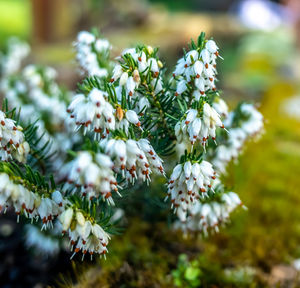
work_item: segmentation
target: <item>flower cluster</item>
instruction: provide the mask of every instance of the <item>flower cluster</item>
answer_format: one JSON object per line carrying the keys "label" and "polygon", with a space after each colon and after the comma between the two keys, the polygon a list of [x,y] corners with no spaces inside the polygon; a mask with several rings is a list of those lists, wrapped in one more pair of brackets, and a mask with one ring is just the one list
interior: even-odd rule
{"label": "flower cluster", "polygon": [[65,93],[58,85],[55,81],[57,74],[53,68],[47,67],[41,67],[33,65],[27,65],[20,73],[13,76],[7,76],[0,80],[0,90],[6,97],[11,107],[22,107],[22,112],[20,115],[20,121],[26,125],[35,122],[38,129],[36,131],[37,136],[41,138],[39,145],[40,148],[44,147],[47,143],[51,143],[49,154],[59,153],[61,157],[56,159],[52,165],[58,168],[62,165],[63,159],[65,159],[65,151],[72,148],[72,145],[78,141],[78,137],[73,133],[74,127],[72,121],[69,120],[66,110],[66,103],[70,96],[70,92]]}
{"label": "flower cluster", "polygon": [[249,138],[259,134],[263,128],[263,117],[261,113],[251,104],[244,103],[239,106],[237,110],[230,113],[225,121],[226,128],[228,129],[228,138],[223,144],[218,146],[215,151],[215,155],[213,158],[212,162],[216,169],[222,173],[224,173],[226,169],[227,163],[231,161],[232,159],[236,159],[240,153],[245,143]]}
{"label": "flower cluster", "polygon": [[52,227],[52,220],[63,211],[66,200],[64,199],[59,191],[55,191],[51,194],[51,198],[47,197],[40,196],[39,194],[29,190],[23,185],[20,183],[16,183],[12,180],[9,177],[6,173],[0,173],[0,209],[6,211],[8,207],[14,207],[15,213],[19,216],[23,212],[25,216],[31,219],[36,219],[40,218],[43,223],[42,229]]}
{"label": "flower cluster", "polygon": [[227,118],[228,114],[228,107],[225,101],[219,97],[216,97],[213,102],[212,106],[218,114],[225,118]]}
{"label": "flower cluster", "polygon": [[131,183],[134,183],[136,179],[140,179],[149,182],[150,180],[150,174],[152,173],[152,169],[155,171],[164,175],[163,163],[162,159],[158,156],[153,148],[147,139],[141,139],[137,141],[132,139],[129,139],[125,141],[120,139],[105,139],[100,142],[100,146],[104,149],[105,153],[111,157],[114,161],[114,169],[124,177]]}
{"label": "flower cluster", "polygon": [[[20,66],[20,60],[26,53],[26,49],[11,53],[16,59],[15,67],[10,59],[1,65],[0,91],[7,97],[9,108],[22,107],[19,123],[27,125],[25,132],[6,114],[0,111],[0,156],[2,161],[0,167],[0,209],[13,208],[18,215],[23,214],[31,220],[42,219],[42,229],[53,227],[52,221],[57,218],[53,231],[61,231],[69,237],[74,255],[78,252],[105,255],[110,236],[115,230],[113,225],[116,218],[122,218],[124,211],[118,207],[120,198],[115,196],[119,189],[133,188],[135,182],[150,182],[154,173],[164,177],[172,170],[167,186],[167,196],[183,230],[201,231],[205,234],[212,230],[217,232],[219,226],[228,221],[230,213],[241,204],[239,197],[222,186],[216,172],[223,173],[227,162],[236,157],[248,138],[257,134],[263,127],[263,117],[251,104],[243,104],[229,114],[227,105],[216,88],[218,47],[213,40],[206,40],[203,32],[196,43],[192,41],[190,48],[178,62],[172,77],[168,80],[158,55],[158,49],[143,45],[124,50],[113,62],[109,58],[111,46],[106,39],[99,39],[95,34],[83,31],[78,34],[77,40],[74,44],[81,69],[88,77],[81,82],[75,95],[60,88],[55,81],[56,73],[53,69],[30,65],[16,73]],[[29,238],[29,245],[41,246],[42,236],[33,231],[33,238]],[[46,242],[45,250],[57,250],[57,242]],[[180,160],[174,168],[172,155]],[[228,128],[229,134],[218,128]],[[47,146],[51,142],[50,157]],[[161,157],[167,160],[166,168]],[[176,151],[177,146],[185,151]],[[63,195],[56,188],[61,187]],[[84,133],[74,133],[80,130]]]}
{"label": "flower cluster", "polygon": [[83,213],[79,210],[74,209],[73,207],[69,207],[59,216],[59,220],[62,225],[62,232],[67,233],[69,237],[72,250],[75,247],[73,256],[81,250],[84,256],[88,252],[91,256],[95,253],[106,256],[105,255],[107,252],[107,246],[110,236],[105,232],[101,226],[85,217]]}
{"label": "flower cluster", "polygon": [[15,73],[20,69],[22,60],[27,57],[30,51],[30,47],[27,43],[23,42],[16,38],[11,38],[8,40],[7,47],[7,53],[5,54],[0,53],[0,75],[4,75],[6,76],[11,75]]}
{"label": "flower cluster", "polygon": [[116,129],[124,131],[127,136],[129,136],[129,130],[130,124],[131,124],[142,129],[140,119],[136,112],[133,110],[125,110],[125,112],[122,108],[118,107],[116,110],[116,116],[118,121],[116,123]]}
{"label": "flower cluster", "polygon": [[[10,77],[4,78],[1,82],[1,90],[5,95],[9,102],[13,105],[22,107],[22,117],[27,119],[27,123],[31,120],[35,120],[41,116],[39,112],[43,112],[49,114],[51,122],[55,125],[60,125],[66,118],[66,109],[65,102],[62,100],[63,94],[59,87],[55,81],[57,74],[53,68],[47,67],[40,67],[33,65],[27,65],[17,77]],[[56,110],[52,108],[56,106]]]}
{"label": "flower cluster", "polygon": [[203,47],[195,47],[183,56],[185,57],[178,60],[176,67],[173,73],[173,77],[177,80],[175,96],[177,96],[182,94],[187,91],[192,91],[192,95],[197,102],[209,90],[216,90],[215,82],[217,73],[216,68],[216,59],[219,55],[218,48],[216,44],[213,40],[209,40],[205,43],[205,47],[201,49]]}
{"label": "flower cluster", "polygon": [[69,170],[68,179],[69,184],[74,184],[75,186],[74,193],[78,188],[83,197],[87,196],[90,201],[95,197],[98,198],[100,196],[111,204],[114,204],[112,197],[111,191],[118,192],[117,183],[113,170],[113,163],[109,157],[103,154],[99,153],[93,155],[86,151],[78,152],[78,156],[74,160],[67,164],[67,169]]}
{"label": "flower cluster", "polygon": [[225,128],[220,118],[220,116],[213,107],[211,107],[208,103],[204,103],[202,110],[202,118],[199,111],[195,109],[191,109],[187,111],[184,119],[176,124],[175,129],[175,134],[179,143],[184,142],[190,142],[192,146],[197,141],[201,142],[204,148],[206,144],[209,137],[211,137],[214,141],[216,138],[216,127]]}
{"label": "flower cluster", "polygon": [[7,161],[10,159],[15,159],[20,162],[26,162],[26,159],[29,152],[30,148],[28,144],[25,140],[24,135],[22,131],[23,130],[21,126],[17,125],[15,121],[9,118],[7,118],[4,112],[0,111],[0,157],[2,161]]}
{"label": "flower cluster", "polygon": [[74,120],[77,127],[76,130],[80,129],[80,127],[84,127],[84,136],[87,131],[93,131],[96,139],[105,138],[109,135],[110,131],[123,130],[128,137],[128,131],[130,124],[140,127],[141,123],[137,114],[134,110],[124,110],[117,104],[115,109],[109,101],[107,92],[94,88],[86,96],[83,94],[77,94],[68,107],[67,112],[70,113],[70,117]]}
{"label": "flower cluster", "polygon": [[92,75],[100,77],[108,77],[108,72],[107,67],[104,67],[100,64],[107,61],[111,47],[110,43],[105,39],[97,39],[94,34],[90,33],[86,31],[82,31],[77,35],[77,40],[74,44],[76,51],[76,56],[77,60],[80,65],[81,69],[89,75]]}
{"label": "flower cluster", "polygon": [[162,62],[156,57],[156,51],[150,46],[141,46],[143,47],[131,48],[124,50],[120,58],[120,63],[115,66],[112,77],[110,81],[112,83],[118,82],[118,86],[115,88],[118,98],[121,99],[123,90],[133,101],[136,97],[139,101],[139,107],[142,109],[150,104],[146,97],[138,92],[138,89],[142,87],[150,93],[157,94],[163,90],[163,85],[160,70],[163,66]]}
{"label": "flower cluster", "polygon": [[212,181],[216,178],[216,174],[213,169],[212,165],[208,162],[203,160],[199,164],[198,162],[194,163],[187,161],[181,164],[177,164],[173,170],[172,174],[171,174],[168,186],[168,195],[171,199],[172,205],[181,221],[185,221],[187,214],[188,210],[192,209],[193,205],[195,205],[201,197],[207,196],[208,189],[212,189]]}
{"label": "flower cluster", "polygon": [[[60,242],[58,238],[56,237],[52,237],[49,234],[45,235],[44,231],[41,231],[37,226],[29,224],[25,225],[26,235],[25,243],[28,248],[33,248],[38,251],[39,254],[46,255],[56,255],[59,253],[60,249]],[[53,229],[47,231],[51,231],[52,234],[56,232],[58,230],[56,225],[55,224]],[[53,235],[56,236],[58,235]]]}
{"label": "flower cluster", "polygon": [[74,97],[72,101],[68,107],[67,112],[70,113],[70,117],[74,120],[78,130],[80,127],[84,127],[84,134],[88,131],[94,131],[96,135],[103,135],[104,137],[108,134],[110,130],[115,130],[115,112],[113,107],[108,101],[107,97],[108,97],[107,93],[96,88],[93,88],[89,93],[87,97],[83,94],[78,94]]}
{"label": "flower cluster", "polygon": [[215,200],[205,203],[198,201],[191,209],[189,215],[184,223],[178,223],[178,226],[182,227],[185,231],[191,231],[202,232],[206,237],[208,234],[208,232],[213,231],[218,232],[220,226],[228,222],[230,215],[236,208],[241,206],[244,207],[239,197],[236,193],[232,192],[228,192],[221,195],[220,201]]}

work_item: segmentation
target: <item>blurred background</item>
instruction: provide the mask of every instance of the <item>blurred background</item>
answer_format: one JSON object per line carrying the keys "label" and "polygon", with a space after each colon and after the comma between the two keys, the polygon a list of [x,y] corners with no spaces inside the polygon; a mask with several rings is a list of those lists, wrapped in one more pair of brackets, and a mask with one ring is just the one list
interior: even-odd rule
{"label": "blurred background", "polygon": [[230,107],[234,107],[238,101],[245,100],[259,104],[265,119],[265,133],[257,143],[249,143],[238,165],[232,163],[225,181],[238,193],[249,211],[238,211],[232,218],[231,223],[218,234],[203,240],[193,235],[186,239],[179,233],[171,231],[165,220],[151,221],[155,203],[141,208],[142,214],[133,214],[123,235],[116,236],[111,243],[108,261],[81,262],[69,261],[67,253],[62,251],[54,257],[41,255],[25,247],[23,235],[13,216],[1,216],[0,227],[0,287],[45,287],[49,285],[65,287],[266,287],[300,287],[300,84],[300,0],[209,0],[62,0],[0,0],[0,50],[4,49],[6,41],[12,36],[28,41],[33,49],[28,62],[48,65],[58,69],[58,82],[68,88],[74,90],[79,79],[71,45],[80,30],[90,30],[94,26],[113,44],[113,57],[126,47],[140,43],[144,43],[159,47],[161,58],[172,68],[192,37],[196,39],[202,30],[217,42],[224,60],[219,62],[219,87]]}

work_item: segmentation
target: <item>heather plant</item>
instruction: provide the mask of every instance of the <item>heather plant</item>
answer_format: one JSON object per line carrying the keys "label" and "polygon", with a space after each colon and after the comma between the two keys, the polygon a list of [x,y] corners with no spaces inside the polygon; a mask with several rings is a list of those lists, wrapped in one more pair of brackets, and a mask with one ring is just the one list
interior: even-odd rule
{"label": "heather plant", "polygon": [[127,216],[120,204],[124,195],[128,198],[145,183],[152,189],[158,183],[164,182],[165,202],[175,217],[171,217],[173,229],[182,229],[184,234],[197,233],[206,236],[219,230],[230,218],[230,213],[240,206],[245,207],[237,194],[223,185],[220,177],[226,173],[226,167],[229,162],[237,159],[247,141],[259,135],[263,128],[263,117],[253,104],[241,103],[231,112],[217,88],[217,63],[221,58],[219,48],[213,39],[205,39],[205,34],[201,33],[196,42],[192,41],[173,71],[168,70],[160,59],[158,49],[144,45],[126,49],[115,60],[110,57],[112,47],[108,40],[99,37],[96,32],[91,33],[83,31],[79,33],[74,45],[80,73],[85,77],[79,84],[76,92],[67,91],[56,84],[56,72],[53,68],[31,65],[21,68],[22,59],[28,54],[28,45],[14,39],[0,58],[1,91],[5,98],[0,116],[0,179],[0,207],[2,211],[13,210],[18,215],[30,219],[31,224],[40,228],[27,228],[28,245],[42,248],[41,242],[47,243],[46,251],[57,250],[61,244],[57,235],[64,234],[74,254],[107,255],[109,242],[120,226],[118,222]]}

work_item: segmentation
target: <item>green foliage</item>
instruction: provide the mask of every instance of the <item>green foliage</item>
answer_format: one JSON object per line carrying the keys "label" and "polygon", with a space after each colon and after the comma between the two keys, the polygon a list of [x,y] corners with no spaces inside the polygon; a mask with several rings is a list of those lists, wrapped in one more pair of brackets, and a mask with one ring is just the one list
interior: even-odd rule
{"label": "green foliage", "polygon": [[199,264],[197,260],[196,260],[189,262],[186,254],[181,254],[178,260],[177,269],[176,269],[172,271],[172,275],[174,283],[177,287],[199,287],[201,283],[201,279],[202,273],[201,269],[199,268]]}
{"label": "green foliage", "polygon": [[43,138],[45,137],[45,132],[40,136],[38,136],[37,131],[39,129],[37,125],[37,121],[33,123],[28,125],[24,130],[25,139],[29,144],[31,149],[30,153],[28,157],[28,164],[35,168],[39,168],[41,172],[45,174],[47,171],[51,171],[52,169],[50,160],[56,155],[56,152],[51,151],[51,141],[49,140],[45,142]]}
{"label": "green foliage", "polygon": [[206,257],[206,255],[201,255],[193,260],[189,260],[186,254],[179,255],[176,269],[172,271],[172,275],[174,284],[178,287],[210,287],[210,285],[218,284],[221,287],[248,287],[252,284],[254,280],[255,270],[248,267],[240,267],[223,269],[220,265]]}
{"label": "green foliage", "polygon": [[111,219],[114,213],[114,209],[112,206],[108,206],[103,200],[95,199],[89,201],[80,197],[76,194],[72,195],[70,191],[66,191],[66,195],[70,194],[68,200],[72,203],[72,207],[76,208],[82,212],[85,218],[91,221],[91,223],[96,223],[100,225],[106,232],[112,235],[119,235],[125,230],[117,225],[119,221],[112,221]]}
{"label": "green foliage", "polygon": [[8,103],[7,99],[4,99],[2,103],[2,110],[6,115],[6,117],[13,119],[16,123],[16,125],[18,125],[20,120],[20,111],[22,110],[15,108],[9,109]]}
{"label": "green foliage", "polygon": [[[55,152],[51,152],[51,140],[46,141],[44,140],[45,132],[41,135],[38,135],[37,131],[39,129],[37,124],[38,120],[33,123],[31,123],[24,128],[22,132],[23,132],[25,137],[25,141],[29,143],[30,149],[30,153],[28,156],[27,162],[29,166],[40,171],[44,175],[47,171],[51,171],[51,158],[55,157]],[[7,115],[5,116],[15,121],[16,125],[20,125],[20,118],[21,108],[17,109],[16,107],[9,109],[9,104],[7,100],[8,99],[4,99],[2,103],[2,110]]]}
{"label": "green foliage", "polygon": [[33,169],[28,165],[21,165],[14,162],[0,162],[0,172],[3,172],[9,175],[14,182],[19,183],[25,186],[29,190],[40,195],[48,196],[56,189],[56,185],[53,178],[53,175],[46,177],[42,175],[39,171]]}

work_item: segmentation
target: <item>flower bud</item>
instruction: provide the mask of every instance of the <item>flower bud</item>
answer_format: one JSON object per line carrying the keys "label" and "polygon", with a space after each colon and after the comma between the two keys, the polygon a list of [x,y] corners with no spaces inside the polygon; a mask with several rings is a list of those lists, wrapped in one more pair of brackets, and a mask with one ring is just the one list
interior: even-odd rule
{"label": "flower bud", "polygon": [[189,51],[186,55],[186,63],[188,66],[192,64],[194,61],[198,60],[198,56],[199,56],[198,52],[196,50],[193,50]]}
{"label": "flower bud", "polygon": [[191,109],[187,112],[186,121],[185,123],[188,124],[193,121],[194,121],[197,116],[198,112],[196,109]]}
{"label": "flower bud", "polygon": [[63,231],[65,231],[70,227],[73,215],[73,209],[71,208],[69,208],[63,212],[59,217],[59,221],[61,222],[63,229]]}
{"label": "flower bud", "polygon": [[170,178],[172,179],[170,180],[174,180],[178,179],[179,175],[180,176],[182,170],[182,166],[183,165],[179,164],[178,165],[177,164],[173,170],[172,174]]}
{"label": "flower bud", "polygon": [[58,190],[57,190],[53,192],[51,196],[53,201],[60,206],[62,205],[63,199],[63,198],[61,194]]}
{"label": "flower bud", "polygon": [[128,75],[128,74],[129,73],[126,72],[122,73],[122,74],[120,78],[120,85],[123,86],[127,83]]}
{"label": "flower bud", "polygon": [[80,226],[84,226],[85,222],[85,218],[81,212],[79,211],[77,211],[76,214],[76,219],[78,223]]}
{"label": "flower bud", "polygon": [[129,93],[129,96],[132,96],[135,88],[136,86],[136,84],[132,76],[130,76],[127,80],[126,85],[126,90],[128,95]]}
{"label": "flower bud", "polygon": [[150,58],[148,61],[148,66],[151,66],[151,71],[155,73],[158,72],[159,72],[158,64],[156,59],[154,58]]}
{"label": "flower bud", "polygon": [[147,50],[150,55],[154,52],[153,48],[151,47],[153,46],[147,46]]}
{"label": "flower bud", "polygon": [[114,68],[113,72],[112,81],[115,81],[121,77],[123,70],[122,66],[120,65],[116,65]]}
{"label": "flower bud", "polygon": [[131,123],[135,125],[139,125],[140,123],[138,116],[135,111],[131,110],[128,110],[126,113],[126,119]]}
{"label": "flower bud", "polygon": [[181,94],[186,91],[187,87],[186,85],[186,81],[184,80],[182,80],[178,83],[176,93],[180,95]]}
{"label": "flower bud", "polygon": [[123,119],[124,115],[123,109],[121,107],[117,107],[116,112],[116,116],[119,121],[121,121]]}
{"label": "flower bud", "polygon": [[139,73],[137,69],[136,68],[133,72],[133,78],[134,82],[139,83],[140,83],[140,77]]}
{"label": "flower bud", "polygon": [[211,40],[208,40],[206,44],[206,49],[211,53],[216,53],[218,50],[219,49],[215,42],[216,41]]}
{"label": "flower bud", "polygon": [[204,63],[205,64],[209,64],[209,63],[211,59],[211,57],[209,51],[207,49],[203,49],[200,55]]}
{"label": "flower bud", "polygon": [[185,177],[188,178],[190,177],[192,169],[192,166],[190,161],[187,161],[184,165],[184,169]]}
{"label": "flower bud", "polygon": [[200,77],[203,70],[204,65],[203,64],[202,62],[198,60],[198,61],[195,62],[193,66],[194,70],[195,73],[197,78],[199,78]]}

